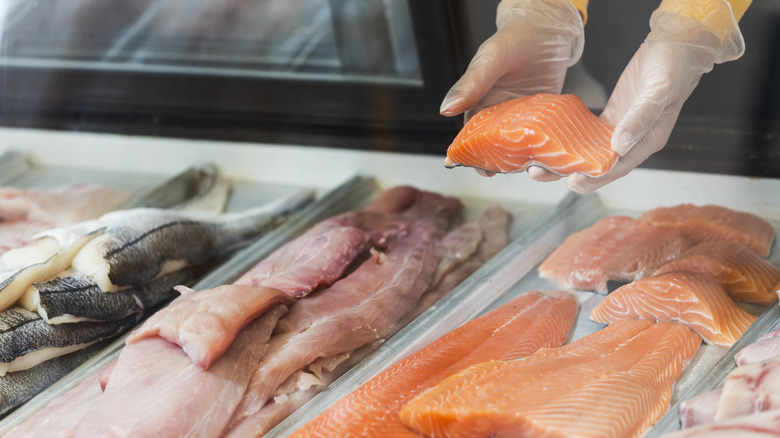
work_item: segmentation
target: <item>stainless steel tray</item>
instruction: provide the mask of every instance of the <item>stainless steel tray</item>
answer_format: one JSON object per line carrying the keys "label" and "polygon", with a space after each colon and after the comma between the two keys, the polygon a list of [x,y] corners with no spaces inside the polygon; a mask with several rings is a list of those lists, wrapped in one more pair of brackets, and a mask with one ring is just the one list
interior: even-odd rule
{"label": "stainless steel tray", "polygon": [[[230,259],[203,278],[194,287],[198,289],[207,289],[231,282],[283,243],[301,233],[320,220],[363,204],[377,191],[376,182],[370,178],[357,176],[351,178],[339,186],[325,193],[321,193],[316,201],[290,217],[281,225],[234,255]],[[42,408],[51,400],[64,393],[117,358],[123,346],[127,335],[123,335],[61,379],[4,418],[0,422],[0,437]]]}
{"label": "stainless steel tray", "polygon": [[[505,303],[521,294],[533,289],[554,290],[561,288],[553,282],[539,277],[537,269],[539,264],[572,233],[588,227],[602,217],[613,215],[637,216],[645,211],[659,205],[648,203],[637,209],[622,209],[605,204],[597,194],[581,197],[570,195],[553,211],[549,219],[515,241],[506,249],[434,306],[384,344],[372,355],[346,373],[327,389],[269,432],[268,437],[287,436],[337,401],[386,368],[460,325]],[[703,343],[676,384],[670,408],[666,417],[647,436],[658,436],[663,431],[668,432],[678,428],[676,405],[678,401],[707,390],[715,384],[709,382],[722,374],[719,368],[730,369],[726,364],[733,363],[733,356],[740,346],[766,333],[777,320],[780,306],[773,305],[766,308],[752,305],[742,305],[746,310],[757,315],[765,313],[731,349],[708,345]],[[580,310],[567,342],[572,342],[597,331],[606,326],[589,320],[590,312],[607,295],[591,292],[575,291],[580,301]],[[769,261],[780,266],[780,245],[776,238]],[[766,218],[774,225],[776,230],[780,231],[780,219]]]}

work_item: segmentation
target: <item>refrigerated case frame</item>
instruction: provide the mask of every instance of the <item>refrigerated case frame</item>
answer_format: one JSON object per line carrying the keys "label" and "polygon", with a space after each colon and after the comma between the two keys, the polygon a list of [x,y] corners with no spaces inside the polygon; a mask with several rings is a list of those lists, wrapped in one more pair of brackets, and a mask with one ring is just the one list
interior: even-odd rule
{"label": "refrigerated case frame", "polygon": [[96,69],[65,62],[58,68],[53,61],[38,66],[10,58],[0,58],[0,126],[201,139],[259,142],[422,153],[441,153],[460,128],[461,120],[444,118],[438,114],[439,105],[448,88],[456,81],[465,64],[461,21],[463,17],[461,2],[441,0],[420,2],[408,0],[408,4],[419,58],[420,79],[356,74],[334,76],[306,73],[297,78],[295,72],[264,73],[248,71],[236,74],[210,72],[202,69],[166,71],[152,66],[143,69],[119,63]]}

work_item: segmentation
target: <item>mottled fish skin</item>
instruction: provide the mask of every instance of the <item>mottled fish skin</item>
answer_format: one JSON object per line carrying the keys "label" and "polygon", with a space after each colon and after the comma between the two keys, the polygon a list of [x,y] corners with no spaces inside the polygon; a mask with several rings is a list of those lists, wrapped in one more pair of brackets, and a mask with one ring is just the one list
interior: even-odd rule
{"label": "mottled fish skin", "polygon": [[83,322],[70,324],[50,325],[43,320],[38,313],[32,312],[18,306],[12,308],[0,313],[0,365],[6,365],[27,354],[49,348],[61,348],[76,345],[92,343],[111,338],[133,327],[137,322],[137,317],[132,315],[117,321],[107,322]]}
{"label": "mottled fish skin", "polygon": [[0,283],[0,311],[8,309],[22,297],[30,284],[47,280],[69,267],[74,257],[83,247],[97,235],[96,232],[69,239],[68,244],[63,245],[57,240],[45,237],[37,240],[27,246],[9,251],[0,258],[0,275],[3,279]]}
{"label": "mottled fish skin", "polygon": [[178,296],[173,286],[191,283],[203,271],[198,267],[187,267],[155,278],[140,286],[134,286],[114,292],[103,292],[95,282],[81,272],[75,272],[66,277],[59,277],[45,283],[32,285],[37,294],[37,311],[48,324],[69,323],[83,321],[112,321],[150,310]]}
{"label": "mottled fish skin", "polygon": [[167,261],[183,261],[191,265],[201,264],[215,257],[223,256],[246,244],[277,225],[290,214],[313,200],[313,192],[307,190],[248,211],[221,215],[203,212],[172,211],[157,209],[139,209],[110,213],[97,220],[105,225],[104,235],[87,245],[73,260],[73,268],[90,275],[103,291],[111,291],[123,286],[139,285],[159,274]]}
{"label": "mottled fish skin", "polygon": [[0,377],[0,416],[6,415],[10,410],[23,404],[67,374],[107,345],[107,342],[100,342],[89,347],[72,353],[48,360],[30,369],[9,373],[4,376]]}

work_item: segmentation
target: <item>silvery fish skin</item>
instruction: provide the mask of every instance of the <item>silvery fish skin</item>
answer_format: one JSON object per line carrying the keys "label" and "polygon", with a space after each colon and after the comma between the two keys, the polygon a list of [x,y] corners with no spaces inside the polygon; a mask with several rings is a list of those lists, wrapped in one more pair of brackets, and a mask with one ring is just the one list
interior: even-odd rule
{"label": "silvery fish skin", "polygon": [[0,417],[4,416],[10,410],[26,402],[64,376],[106,346],[107,342],[100,342],[81,350],[46,361],[32,368],[7,374],[0,378]]}
{"label": "silvery fish skin", "polygon": [[81,272],[74,272],[67,276],[59,277],[45,283],[32,285],[32,291],[27,291],[31,296],[30,303],[22,302],[25,308],[32,311],[37,311],[48,324],[70,323],[84,321],[114,321],[130,315],[146,312],[178,296],[173,286],[190,283],[203,271],[198,267],[187,267],[152,279],[140,286],[134,286],[114,292],[103,292],[95,282]]}
{"label": "silvery fish skin", "polygon": [[114,337],[131,328],[137,323],[137,315],[132,315],[117,321],[105,322],[82,322],[69,324],[51,325],[46,323],[38,313],[31,312],[19,306],[15,306],[0,313],[0,376],[8,372],[14,372],[30,368],[54,357],[60,356],[88,346],[93,343]]}
{"label": "silvery fish skin", "polygon": [[[139,285],[163,272],[167,264],[174,263],[173,270],[189,265],[201,264],[214,257],[224,256],[271,229],[293,212],[313,200],[313,191],[305,190],[242,213],[217,214],[205,212],[175,211],[156,209],[136,209],[109,213],[95,221],[94,229],[103,229],[103,234],[86,244],[72,261],[72,268],[89,276],[104,292],[115,291],[124,286]],[[56,238],[59,234],[55,231],[45,234]]]}
{"label": "silvery fish skin", "polygon": [[14,249],[5,253],[0,259],[0,311],[10,308],[16,301],[20,299],[31,283],[44,281],[52,277],[70,266],[71,262],[77,253],[91,240],[100,233],[98,232],[69,237],[67,245],[62,245],[58,240],[51,238],[41,238],[24,247]]}

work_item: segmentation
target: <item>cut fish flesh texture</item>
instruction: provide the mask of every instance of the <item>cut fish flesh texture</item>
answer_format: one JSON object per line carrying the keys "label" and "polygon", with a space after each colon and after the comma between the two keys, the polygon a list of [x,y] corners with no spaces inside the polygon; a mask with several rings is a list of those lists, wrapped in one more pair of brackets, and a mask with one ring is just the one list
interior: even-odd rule
{"label": "cut fish flesh texture", "polygon": [[369,237],[364,231],[349,225],[343,226],[333,220],[325,220],[311,228],[298,238],[285,244],[240,277],[234,284],[250,286],[267,286],[283,291],[293,297],[300,298],[319,288],[328,286],[341,277],[354,260],[369,247]]}
{"label": "cut fish flesh texture", "polygon": [[306,368],[295,373],[283,383],[279,387],[274,394],[273,398],[256,413],[252,417],[258,436],[266,433],[295,411],[301,407],[334,381],[347,370],[351,368],[375,349],[377,345],[368,345],[350,353],[345,353],[330,357],[318,359]]}
{"label": "cut fish flesh texture", "polygon": [[95,184],[78,184],[46,190],[29,190],[0,186],[0,254],[11,249],[23,246],[31,242],[34,235],[48,229],[67,226],[83,221],[95,218],[119,207],[130,199],[130,193]]}
{"label": "cut fish flesh texture", "polygon": [[684,271],[675,271],[653,276],[624,285],[608,295],[592,312],[591,319],[600,323],[611,323],[626,318],[641,318],[654,320],[679,322],[692,328],[708,343],[729,348],[747,329],[757,318],[737,306],[717,283],[702,274]]}
{"label": "cut fish flesh texture", "polygon": [[[413,310],[389,331],[393,333],[403,326],[478,267],[491,255],[503,248],[508,240],[507,229],[510,214],[498,206],[488,207],[477,219],[450,232],[437,247],[437,253],[443,256],[434,275],[434,285],[423,297]],[[306,368],[295,373],[279,386],[271,400],[252,416],[253,434],[264,434],[291,413],[323,390],[333,381],[376,348],[380,342],[373,342],[353,351],[317,360]]]}
{"label": "cut fish flesh texture", "polygon": [[767,305],[777,300],[776,286],[780,283],[780,269],[761,257],[741,243],[725,241],[714,241],[701,243],[687,251],[678,258],[669,262],[658,269],[657,273],[663,273],[673,271],[692,271],[699,272],[718,282],[728,293],[733,299],[756,304]]}
{"label": "cut fish flesh texture", "polygon": [[715,421],[716,414],[721,396],[723,390],[719,389],[714,391],[708,392],[691,398],[680,403],[678,414],[682,428],[685,429],[700,425],[709,424]]}
{"label": "cut fish flesh texture", "polygon": [[[247,326],[226,353],[208,370],[204,370],[192,363],[179,347],[159,337],[147,338],[124,348],[112,372],[103,394],[87,416],[83,417],[75,429],[75,437],[113,436],[142,437],[174,436],[205,437],[217,437],[243,394],[255,365],[269,348],[267,343],[276,321],[287,309],[283,306],[278,306]],[[133,407],[132,415],[127,414],[129,405]]]}
{"label": "cut fish flesh texture", "polygon": [[772,359],[780,356],[780,330],[776,330],[766,334],[753,343],[740,350],[735,356],[735,361],[738,366],[757,363]]}
{"label": "cut fish flesh texture", "polygon": [[[158,336],[182,347],[190,360],[205,370],[229,348],[240,331],[259,316],[280,304],[289,305],[294,301],[292,297],[277,289],[260,286],[219,285],[213,293],[219,294],[223,301],[217,302],[209,299],[209,291],[199,292],[183,286],[175,287],[182,294],[168,308],[153,315],[138,329],[131,333],[126,342],[132,344],[150,337]],[[252,307],[253,313],[246,313],[246,307]]]}
{"label": "cut fish flesh texture", "polygon": [[429,286],[439,261],[434,246],[444,235],[444,231],[435,221],[419,220],[409,233],[390,244],[384,253],[375,253],[348,276],[326,289],[297,302],[291,306],[289,314],[279,321],[268,354],[255,371],[245,396],[228,427],[228,437],[254,436],[261,427],[253,417],[268,401],[278,386],[298,370],[320,357],[328,357],[354,350],[371,343],[383,340],[397,329],[397,321],[410,311]]}
{"label": "cut fish flesh texture", "polygon": [[[422,312],[440,297],[446,293],[506,245],[508,241],[507,227],[511,215],[498,206],[488,208],[474,220],[449,232],[437,247],[437,251],[442,257],[434,275],[433,287],[425,293],[413,310],[397,324],[393,331],[399,329]],[[264,434],[287,416],[323,390],[344,372],[378,347],[378,343],[371,343],[348,354],[343,354],[317,360],[303,370],[297,372],[278,388],[271,400],[251,417],[256,427],[255,433]]]}
{"label": "cut fish flesh texture", "polygon": [[427,436],[442,437],[472,437],[501,436],[602,437],[606,436],[639,437],[667,411],[675,380],[679,378],[686,363],[695,353],[701,342],[699,337],[689,328],[680,324],[642,320],[621,320],[575,342],[559,348],[542,349],[527,358],[513,361],[490,361],[475,365],[451,376],[414,398],[400,410],[401,421],[414,430]]}
{"label": "cut fish flesh texture", "polygon": [[567,292],[529,291],[487,314],[469,322],[447,334],[383,372],[344,398],[294,433],[293,437],[339,437],[417,436],[401,423],[397,413],[401,407],[414,396],[445,378],[472,365],[489,360],[509,360],[525,357],[544,347],[558,347],[564,343],[577,313],[577,299]]}
{"label": "cut fish flesh texture", "polygon": [[[0,378],[0,416],[28,401],[66,375],[102,349],[106,348],[108,341],[103,341],[83,349],[45,361],[31,368],[7,374]],[[55,436],[59,431],[53,430],[43,435],[26,435],[29,436]],[[75,415],[75,407],[70,405],[69,414]],[[60,420],[52,419],[52,422]]]}
{"label": "cut fish flesh texture", "polygon": [[664,438],[696,438],[700,437],[711,438],[776,438],[780,436],[780,410],[774,410],[757,414],[740,417],[724,421],[691,428],[666,435]]}
{"label": "cut fish flesh texture", "polygon": [[95,375],[88,378],[61,396],[54,399],[43,408],[39,410],[21,424],[15,427],[5,434],[4,438],[27,438],[31,437],[72,438],[76,423],[89,412],[90,408],[103,392]]}
{"label": "cut fish flesh texture", "polygon": [[765,362],[738,367],[730,372],[725,381],[715,417],[716,422],[723,420],[765,411],[780,409],[780,357]]}
{"label": "cut fish flesh texture", "polygon": [[563,287],[607,293],[607,280],[628,281],[640,279],[650,275],[663,264],[677,257],[690,247],[692,242],[674,227],[665,225],[653,226],[644,225],[627,216],[609,216],[600,220],[590,227],[572,234],[542,262],[539,268],[540,276],[554,281]]}
{"label": "cut fish flesh texture", "polygon": [[[128,338],[128,342],[159,334],[167,339],[184,347],[194,362],[206,367],[230,345],[233,335],[249,321],[267,308],[267,292],[271,290],[284,292],[291,297],[300,298],[339,279],[367,249],[372,244],[385,246],[414,232],[413,227],[423,218],[435,223],[436,227],[448,225],[459,217],[462,204],[456,199],[414,189],[390,189],[390,193],[403,193],[408,202],[384,202],[384,206],[375,203],[372,211],[347,213],[324,221],[293,241],[288,243],[259,263],[235,282],[235,286],[245,286],[244,291],[263,292],[240,295],[241,306],[223,297],[223,292],[233,289],[223,287],[182,296],[156,315]],[[185,321],[197,310],[199,320],[210,320],[209,325]],[[391,210],[402,205],[404,209],[399,215],[379,212],[380,207]],[[197,329],[179,331],[183,325]],[[223,315],[231,315],[228,321]],[[275,303],[281,302],[277,296]],[[160,332],[158,327],[166,327]],[[229,307],[221,311],[222,306]]]}
{"label": "cut fish flesh texture", "polygon": [[765,257],[769,255],[775,232],[774,227],[768,222],[756,215],[750,213],[738,211],[715,205],[695,206],[691,204],[683,204],[678,206],[657,208],[649,211],[638,217],[639,223],[658,224],[664,224],[678,227],[685,234],[691,238],[697,243],[707,241],[733,241],[741,243],[754,251],[760,256]]}
{"label": "cut fish flesh texture", "polygon": [[611,138],[614,128],[601,120],[589,110],[581,99],[574,95],[537,94],[510,100],[482,110],[467,122],[448,149],[445,163],[446,167],[467,166],[497,173],[510,173],[523,171],[529,166],[540,166],[559,175],[581,173],[594,177],[602,176],[614,166],[619,156],[611,147]]}
{"label": "cut fish flesh texture", "polygon": [[417,317],[497,254],[509,243],[508,227],[512,217],[511,213],[497,205],[486,208],[476,219],[458,227],[447,234],[437,248],[441,258],[439,265],[435,273],[431,289],[425,293],[416,306],[399,325],[404,325]]}
{"label": "cut fish flesh texture", "polygon": [[61,325],[49,325],[36,313],[16,306],[0,313],[0,377],[6,373],[29,369],[47,360],[83,349],[96,342],[114,337],[129,329],[137,323],[137,318],[132,315],[117,321],[105,322],[85,322]]}

